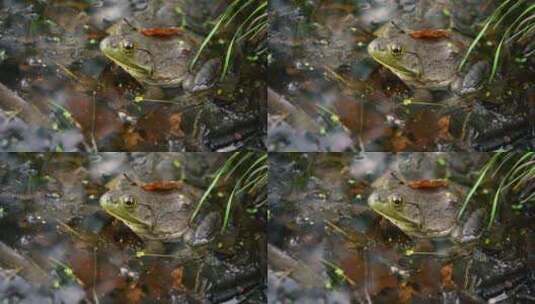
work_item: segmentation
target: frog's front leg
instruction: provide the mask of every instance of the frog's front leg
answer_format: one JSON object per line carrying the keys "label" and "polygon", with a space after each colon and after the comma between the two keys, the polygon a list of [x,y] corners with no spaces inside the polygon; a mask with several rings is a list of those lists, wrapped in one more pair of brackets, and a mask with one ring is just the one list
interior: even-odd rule
{"label": "frog's front leg", "polygon": [[192,246],[198,246],[206,244],[213,240],[221,224],[222,219],[218,212],[210,212],[209,214],[205,215],[195,227],[191,229],[184,235],[184,239],[186,243]]}
{"label": "frog's front leg", "polygon": [[220,71],[221,67],[221,62],[218,58],[214,58],[205,62],[201,67],[195,74],[186,76],[184,80],[182,85],[184,90],[191,92],[197,92],[205,90],[211,88],[215,83]]}
{"label": "frog's front leg", "polygon": [[434,101],[433,95],[432,94],[429,90],[421,88],[416,88],[418,89],[414,89],[413,96],[411,97],[411,101],[415,102],[430,103]]}
{"label": "frog's front leg", "polygon": [[479,61],[471,66],[467,73],[462,77],[460,77],[452,83],[450,88],[452,92],[458,95],[463,95],[475,92],[481,88],[485,81],[486,75],[488,74],[490,67],[487,61]]}
{"label": "frog's front leg", "polygon": [[153,254],[163,254],[166,252],[166,248],[164,244],[160,241],[156,240],[145,240],[144,243],[144,250],[143,248],[144,253],[148,255]]}
{"label": "frog's front leg", "polygon": [[483,231],[484,225],[485,215],[486,213],[484,209],[477,209],[469,215],[462,226],[457,233],[455,237],[458,241],[463,242],[469,242],[480,238]]}

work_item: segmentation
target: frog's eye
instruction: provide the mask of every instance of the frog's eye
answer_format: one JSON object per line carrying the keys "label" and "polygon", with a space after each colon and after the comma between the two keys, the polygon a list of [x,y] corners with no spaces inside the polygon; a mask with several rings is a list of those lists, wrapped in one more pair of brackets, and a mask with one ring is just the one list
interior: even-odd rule
{"label": "frog's eye", "polygon": [[134,45],[133,42],[129,41],[130,40],[126,40],[122,42],[122,46],[124,50],[130,51],[134,49]]}
{"label": "frog's eye", "polygon": [[126,196],[122,198],[123,200],[123,204],[127,207],[131,208],[135,206],[136,204],[136,203],[135,199],[131,196]]}
{"label": "frog's eye", "polygon": [[396,207],[401,207],[403,204],[403,200],[401,196],[397,195],[392,195],[390,198],[391,203]]}
{"label": "frog's eye", "polygon": [[403,51],[401,46],[397,44],[393,44],[390,49],[393,56],[399,56],[401,55]]}

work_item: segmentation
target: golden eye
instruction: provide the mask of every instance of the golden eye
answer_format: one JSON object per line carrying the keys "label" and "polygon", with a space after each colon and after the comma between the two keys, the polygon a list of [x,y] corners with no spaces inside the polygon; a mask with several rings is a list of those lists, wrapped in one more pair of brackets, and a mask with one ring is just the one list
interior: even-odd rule
{"label": "golden eye", "polygon": [[125,196],[127,197],[123,197],[123,202],[126,207],[134,207],[136,203],[134,198],[131,196]]}
{"label": "golden eye", "polygon": [[390,198],[391,203],[396,207],[398,207],[402,206],[403,202],[403,200],[401,196],[397,195],[392,195]]}
{"label": "golden eye", "polygon": [[397,44],[395,44],[391,46],[391,52],[393,56],[399,56],[401,55],[403,51],[401,46]]}
{"label": "golden eye", "polygon": [[134,45],[133,42],[129,41],[130,40],[126,40],[122,42],[122,46],[124,50],[130,51],[134,49]]}

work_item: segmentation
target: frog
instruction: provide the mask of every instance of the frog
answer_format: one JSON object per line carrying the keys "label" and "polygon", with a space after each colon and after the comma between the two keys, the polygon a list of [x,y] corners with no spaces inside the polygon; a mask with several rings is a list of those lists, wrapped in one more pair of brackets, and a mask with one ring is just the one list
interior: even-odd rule
{"label": "frog", "polygon": [[441,186],[426,188],[417,188],[411,187],[410,182],[403,179],[397,171],[389,170],[372,184],[373,192],[368,198],[368,204],[372,210],[384,217],[410,237],[429,239],[448,239],[457,244],[470,243],[480,238],[483,228],[485,211],[482,207],[464,213],[463,217],[458,217],[467,192],[465,186],[449,181]]}
{"label": "frog", "polygon": [[192,31],[185,29],[178,29],[176,34],[172,34],[166,37],[157,37],[144,34],[139,26],[126,19],[122,19],[108,30],[109,35],[100,41],[100,49],[104,55],[118,65],[139,82],[151,87],[170,88],[182,87],[186,92],[199,92],[210,88],[214,83],[220,67],[220,59],[214,58],[205,61],[196,72],[190,71],[190,65],[195,56],[202,38]]}
{"label": "frog", "polygon": [[422,38],[414,35],[413,31],[401,28],[395,21],[391,21],[376,31],[377,38],[370,42],[367,48],[369,55],[380,64],[388,69],[401,79],[407,86],[415,91],[414,99],[429,101],[431,96],[431,91],[447,91],[453,93],[453,96],[462,96],[479,91],[484,83],[484,77],[489,69],[488,61],[480,60],[471,65],[467,70],[459,71],[459,67],[470,44],[472,39],[452,29],[431,29],[427,37]]}
{"label": "frog", "polygon": [[115,178],[106,185],[110,189],[102,195],[99,201],[101,206],[108,214],[122,222],[146,243],[147,247],[153,250],[161,251],[164,243],[178,243],[185,244],[190,247],[198,247],[208,244],[215,239],[217,230],[221,222],[220,212],[204,210],[204,214],[199,214],[196,221],[191,221],[192,215],[196,207],[196,203],[203,193],[200,189],[181,181],[176,189],[156,191],[147,191],[135,181],[135,177],[122,174]]}

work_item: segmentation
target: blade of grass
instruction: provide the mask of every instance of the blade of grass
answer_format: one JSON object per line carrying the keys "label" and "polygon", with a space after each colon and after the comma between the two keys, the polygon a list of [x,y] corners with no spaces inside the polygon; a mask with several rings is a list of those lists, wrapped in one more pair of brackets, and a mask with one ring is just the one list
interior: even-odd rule
{"label": "blade of grass", "polygon": [[[267,27],[267,23],[260,23],[240,36],[237,41],[239,42],[240,41],[247,37],[248,35],[255,34],[251,36],[253,36],[257,34],[259,29],[261,29],[265,27]],[[252,40],[252,37],[251,38]]]}
{"label": "blade of grass", "polygon": [[486,21],[484,26],[478,34],[474,40],[469,47],[463,59],[460,64],[458,69],[461,70],[465,64],[469,56],[472,52],[475,47],[479,42],[488,29],[491,24],[497,17],[499,15],[501,11],[511,0],[506,0],[505,2],[500,5]]}
{"label": "blade of grass", "polygon": [[486,176],[488,172],[503,152],[497,152],[487,163],[483,168],[477,180],[472,188],[471,188],[464,201],[458,216],[459,220],[461,218],[464,212],[467,207],[469,202],[474,195]]}
{"label": "blade of grass", "polygon": [[496,50],[493,61],[490,77],[489,78],[489,82],[491,82],[493,81],[497,71],[499,65],[499,61],[503,45],[504,41],[506,36],[504,35],[501,40]]}
{"label": "blade of grass", "polygon": [[244,192],[247,188],[252,187],[251,190],[255,188],[254,186],[261,181],[265,179],[265,174],[259,174],[258,176],[247,183],[242,187],[238,190],[238,193]]}
{"label": "blade of grass", "polygon": [[[535,9],[535,4],[530,5],[527,9],[522,12],[523,13],[519,16],[519,20],[520,19],[526,14]],[[521,23],[520,22],[515,30],[515,31],[517,30]],[[527,17],[529,18],[525,18],[528,19],[532,17]]]}
{"label": "blade of grass", "polygon": [[193,221],[199,212],[202,206],[208,197],[212,190],[217,184],[222,175],[226,172],[232,163],[233,160],[241,154],[238,152],[236,152],[228,159],[222,167],[218,170],[209,186],[204,193],[202,197],[199,201],[191,217],[190,221]]}
{"label": "blade of grass", "polygon": [[501,188],[498,188],[495,195],[493,199],[492,205],[491,214],[489,218],[489,222],[487,226],[487,229],[490,229],[495,218],[497,210],[498,204],[499,199],[501,194]]}
{"label": "blade of grass", "polygon": [[230,212],[233,200],[236,192],[239,185],[239,183],[236,183],[230,195],[229,196],[226,206],[225,211],[223,224],[221,230],[221,232],[224,232],[227,227],[229,222]]}
{"label": "blade of grass", "polygon": [[215,24],[212,29],[207,36],[203,41],[190,65],[190,69],[193,68],[193,67],[198,60],[202,52],[206,47],[211,40],[213,36],[217,33],[222,24],[227,18],[229,13],[225,14],[226,12],[230,12],[234,10],[235,6],[237,6],[240,2],[240,0],[237,0],[232,3],[229,6],[225,11],[218,19],[218,20]]}
{"label": "blade of grass", "polygon": [[[255,1],[253,0],[249,0],[238,8],[234,14],[229,18],[228,19],[224,26],[229,26],[237,15],[247,7]],[[242,2],[241,0],[237,0],[236,2]]]}
{"label": "blade of grass", "polygon": [[228,173],[226,173],[225,181],[228,181],[230,178],[234,173],[241,165],[243,163],[247,160],[252,156],[255,154],[252,152],[247,152],[245,155],[245,156],[239,158],[239,160]]}
{"label": "blade of grass", "polygon": [[493,28],[496,29],[503,20],[518,7],[524,3],[524,0],[520,0],[507,9],[507,10],[498,21],[494,24]]}

